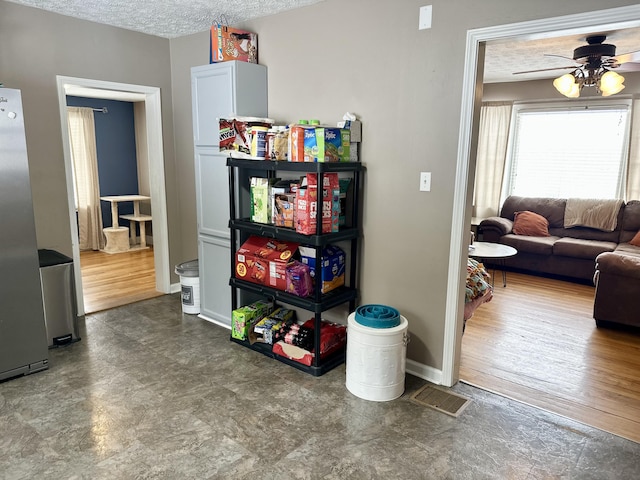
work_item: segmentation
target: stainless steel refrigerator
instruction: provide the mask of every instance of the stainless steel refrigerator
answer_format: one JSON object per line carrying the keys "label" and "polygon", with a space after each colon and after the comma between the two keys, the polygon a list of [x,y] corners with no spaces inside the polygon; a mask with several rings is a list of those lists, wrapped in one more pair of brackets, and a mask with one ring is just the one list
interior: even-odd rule
{"label": "stainless steel refrigerator", "polygon": [[19,90],[0,87],[0,380],[48,369],[48,351],[39,267],[39,262],[27,156],[21,95]]}

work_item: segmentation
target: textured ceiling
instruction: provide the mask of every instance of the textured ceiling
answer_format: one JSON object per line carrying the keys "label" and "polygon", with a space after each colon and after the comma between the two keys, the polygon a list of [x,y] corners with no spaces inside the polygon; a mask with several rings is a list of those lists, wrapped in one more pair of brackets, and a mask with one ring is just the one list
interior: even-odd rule
{"label": "textured ceiling", "polygon": [[[525,74],[514,75],[515,72],[560,67],[570,67],[578,64],[572,60],[574,49],[586,44],[586,34],[532,40],[510,40],[506,42],[488,43],[486,49],[484,83],[508,82],[552,78],[571,71],[570,69],[561,69]],[[640,50],[640,27],[609,32],[600,32],[607,35],[605,43],[617,45],[616,55],[634,52]],[[619,71],[635,65],[622,65]],[[568,58],[561,58],[547,55],[557,55]]]}
{"label": "textured ceiling", "polygon": [[270,15],[320,2],[321,0],[8,0],[8,1],[82,19],[166,38],[173,38],[205,31],[216,21],[231,26],[250,19]]}
{"label": "textured ceiling", "polygon": [[[207,31],[214,22],[234,25],[244,21],[318,3],[323,0],[7,0],[17,3],[65,15],[167,38],[172,38]],[[521,81],[556,77],[571,70],[562,69],[515,75],[514,72],[572,66],[577,64],[571,59],[574,48],[585,44],[585,35],[568,36],[530,40],[510,40],[506,42],[494,42],[487,44],[484,79],[486,83]],[[607,36],[606,42],[617,45],[617,55],[640,50],[640,28],[604,32]]]}

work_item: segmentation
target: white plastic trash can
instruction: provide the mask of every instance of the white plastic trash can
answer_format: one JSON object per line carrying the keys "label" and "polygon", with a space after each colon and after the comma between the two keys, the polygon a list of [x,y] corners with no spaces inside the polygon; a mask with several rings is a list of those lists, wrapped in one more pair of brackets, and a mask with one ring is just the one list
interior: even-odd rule
{"label": "white plastic trash can", "polygon": [[406,347],[409,340],[408,331],[408,321],[395,308],[382,305],[364,305],[348,316],[346,364],[346,387],[352,394],[365,400],[378,401],[388,401],[398,398],[404,393],[405,383]]}
{"label": "white plastic trash can", "polygon": [[181,287],[182,307],[183,313],[192,314],[200,314],[200,294],[199,271],[199,267],[198,260],[196,259],[176,265],[174,272],[180,276]]}

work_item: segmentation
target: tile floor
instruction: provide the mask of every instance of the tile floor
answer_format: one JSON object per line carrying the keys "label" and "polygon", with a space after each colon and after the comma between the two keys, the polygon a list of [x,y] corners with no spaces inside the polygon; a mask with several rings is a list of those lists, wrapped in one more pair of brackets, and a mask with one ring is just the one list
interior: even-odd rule
{"label": "tile floor", "polygon": [[405,394],[398,400],[384,403],[364,401],[350,394],[344,385],[344,365],[318,379],[230,342],[227,330],[181,312],[179,296],[174,294],[87,316],[80,329],[82,341],[50,352],[50,370],[0,383],[0,479],[227,479],[633,479],[640,470],[640,445],[583,425],[462,384],[453,389],[474,398],[458,419],[409,402],[409,396],[426,382],[408,375]]}

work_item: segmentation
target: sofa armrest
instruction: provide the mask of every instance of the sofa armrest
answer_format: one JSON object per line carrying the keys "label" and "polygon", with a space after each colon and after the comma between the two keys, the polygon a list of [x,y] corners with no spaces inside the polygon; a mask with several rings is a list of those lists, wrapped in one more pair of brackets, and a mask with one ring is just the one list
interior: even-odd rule
{"label": "sofa armrest", "polygon": [[484,219],[480,222],[479,227],[483,232],[495,232],[498,236],[502,236],[507,234],[512,233],[513,221],[502,217],[495,216]]}
{"label": "sofa armrest", "polygon": [[617,275],[636,279],[640,279],[640,256],[628,255],[610,252],[606,252],[599,255],[596,259],[596,271],[600,274]]}

